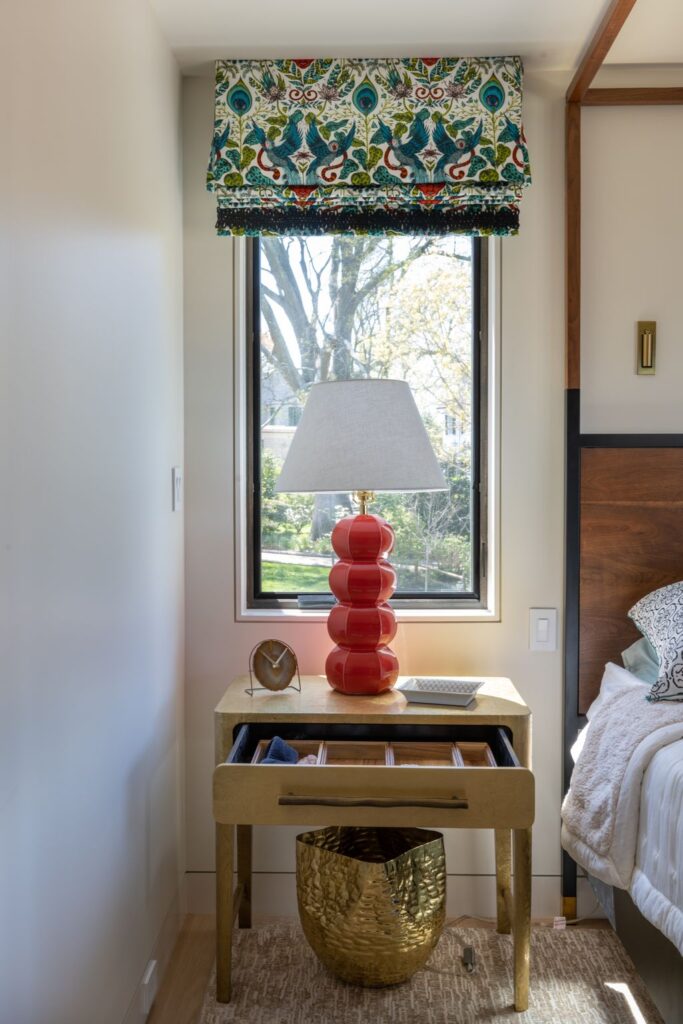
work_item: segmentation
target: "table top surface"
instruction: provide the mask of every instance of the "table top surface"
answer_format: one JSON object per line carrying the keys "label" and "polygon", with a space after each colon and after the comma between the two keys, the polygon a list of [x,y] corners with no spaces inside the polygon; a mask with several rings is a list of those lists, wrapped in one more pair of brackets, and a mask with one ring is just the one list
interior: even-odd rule
{"label": "table top surface", "polygon": [[484,679],[484,684],[468,708],[410,703],[397,689],[375,696],[353,696],[340,693],[332,689],[323,675],[301,677],[301,693],[292,688],[277,692],[257,689],[252,696],[245,692],[250,683],[249,676],[239,676],[232,681],[215,710],[217,716],[248,722],[263,719],[271,721],[354,721],[398,724],[398,720],[418,724],[464,722],[475,724],[495,722],[501,723],[530,716],[531,712],[509,679],[501,677],[459,677],[467,679]]}

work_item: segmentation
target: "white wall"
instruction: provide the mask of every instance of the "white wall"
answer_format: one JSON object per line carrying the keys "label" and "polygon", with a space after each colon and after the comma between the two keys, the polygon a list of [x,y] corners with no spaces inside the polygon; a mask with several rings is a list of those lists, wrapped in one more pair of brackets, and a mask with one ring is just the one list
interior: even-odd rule
{"label": "white wall", "polygon": [[[581,344],[582,430],[586,432],[683,432],[683,290],[681,248],[683,233],[683,203],[680,192],[680,168],[683,163],[683,106],[588,108],[582,111],[582,339]],[[635,374],[636,321],[657,320],[657,363],[654,377]]]}
{"label": "white wall", "polygon": [[[523,205],[521,235],[503,241],[502,518],[502,621],[498,623],[402,624],[395,644],[404,672],[510,675],[534,711],[534,758],[537,781],[537,817],[534,837],[535,913],[559,914],[562,685],[561,655],[528,651],[528,608],[536,605],[561,608],[563,579],[563,81],[526,76],[525,122],[531,150],[534,183]],[[212,82],[194,77],[183,82],[185,275],[186,551],[187,591],[187,831],[191,906],[210,906],[214,860],[210,792],[213,757],[212,711],[232,676],[246,672],[248,653],[257,639],[269,634],[287,639],[297,651],[303,672],[320,673],[329,643],[324,624],[256,624],[235,622],[233,527],[233,348],[231,296],[232,242],[214,235],[215,204],[203,188],[212,124]],[[485,833],[452,832],[448,837],[451,912],[490,914],[494,907],[492,878],[493,866],[492,838]],[[256,909],[293,913],[294,830],[257,829],[255,863],[258,871]]]}
{"label": "white wall", "polygon": [[0,1019],[8,1024],[115,1024],[140,1020],[132,1000],[151,951],[168,945],[184,866],[182,808],[183,520],[170,511],[171,465],[183,463],[181,209],[178,132],[179,74],[147,4],[134,0],[35,0],[4,5],[2,75],[3,260],[1,477],[0,858]]}

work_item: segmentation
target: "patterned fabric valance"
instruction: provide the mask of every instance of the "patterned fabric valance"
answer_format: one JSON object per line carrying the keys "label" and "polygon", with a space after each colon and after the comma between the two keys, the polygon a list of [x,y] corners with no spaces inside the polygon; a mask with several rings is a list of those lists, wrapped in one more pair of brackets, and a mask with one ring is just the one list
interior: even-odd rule
{"label": "patterned fabric valance", "polygon": [[214,135],[206,186],[218,195],[217,231],[221,234],[327,234],[331,233],[474,234],[516,234],[522,190],[530,182],[529,163],[522,124],[522,64],[517,57],[486,58],[325,59],[315,60],[225,60],[217,62]]}

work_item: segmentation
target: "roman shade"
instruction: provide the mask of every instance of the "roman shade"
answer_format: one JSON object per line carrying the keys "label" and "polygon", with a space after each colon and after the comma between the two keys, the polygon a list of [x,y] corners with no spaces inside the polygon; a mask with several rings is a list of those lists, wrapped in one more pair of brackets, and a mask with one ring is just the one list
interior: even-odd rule
{"label": "roman shade", "polygon": [[219,60],[216,65],[215,122],[206,186],[216,194],[218,234],[446,234],[512,234],[518,232],[521,192],[530,182],[529,162],[522,123],[522,64],[518,57],[278,60]]}

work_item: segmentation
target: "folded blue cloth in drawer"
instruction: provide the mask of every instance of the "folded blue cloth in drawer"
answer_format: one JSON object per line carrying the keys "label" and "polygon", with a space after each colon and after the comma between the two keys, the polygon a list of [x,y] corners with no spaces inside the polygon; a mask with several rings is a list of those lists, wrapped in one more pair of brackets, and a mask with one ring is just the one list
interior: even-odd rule
{"label": "folded blue cloth in drawer", "polygon": [[261,764],[295,764],[299,761],[299,756],[296,750],[279,737],[273,738],[266,751],[265,757],[262,759]]}

